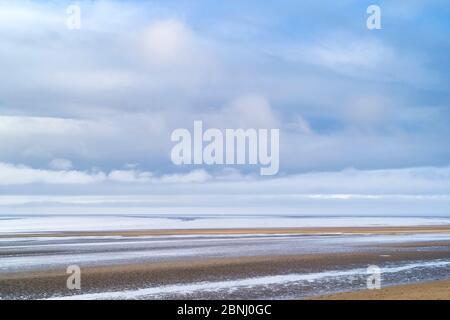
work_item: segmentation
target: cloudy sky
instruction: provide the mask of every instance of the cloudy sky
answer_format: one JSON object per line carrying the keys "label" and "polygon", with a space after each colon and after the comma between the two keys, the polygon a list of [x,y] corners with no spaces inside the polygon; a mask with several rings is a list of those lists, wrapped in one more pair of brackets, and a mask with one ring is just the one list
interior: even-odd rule
{"label": "cloudy sky", "polygon": [[[450,37],[450,7],[447,1],[363,1],[359,0],[302,2],[298,1],[222,1],[77,1],[81,11],[81,30],[67,29],[67,8],[73,2],[57,1],[0,1],[0,212],[67,211],[74,206],[87,206],[86,212],[115,209],[160,212],[252,212],[317,214],[450,214]],[[175,166],[170,162],[171,132],[177,128],[192,128],[194,120],[202,120],[207,128],[280,128],[280,171],[276,177],[259,177],[259,166]],[[381,7],[382,30],[368,30],[366,9],[372,3]]]}

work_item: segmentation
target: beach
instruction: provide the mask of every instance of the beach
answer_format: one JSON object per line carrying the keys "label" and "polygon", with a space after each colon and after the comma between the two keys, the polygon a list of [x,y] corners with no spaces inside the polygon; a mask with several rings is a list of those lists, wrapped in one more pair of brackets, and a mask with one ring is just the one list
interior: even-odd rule
{"label": "beach", "polygon": [[[420,254],[401,253],[387,257],[392,252],[387,251],[382,254],[343,254],[280,256],[260,256],[248,258],[208,259],[197,261],[183,261],[115,265],[82,268],[82,289],[69,292],[65,287],[67,275],[64,269],[58,270],[14,273],[2,276],[0,280],[3,298],[64,299],[173,299],[177,298],[192,299],[236,299],[307,298],[317,292],[324,291],[320,286],[322,282],[312,283],[314,279],[324,278],[324,283],[331,287],[334,282],[336,287],[329,290],[356,288],[364,288],[364,276],[361,283],[356,277],[360,275],[353,267],[354,273],[348,273],[347,266],[361,266],[362,272],[365,265],[377,263],[381,265],[389,264],[423,271],[427,269],[427,263],[421,264],[417,261],[450,261],[450,253],[424,252]],[[330,298],[359,299],[383,297],[384,289],[367,292],[330,296]],[[387,291],[387,298],[406,297],[401,288],[393,292]],[[351,287],[337,279],[331,279],[334,272],[337,276],[348,277],[351,281]],[[450,264],[444,264],[448,269]],[[328,273],[329,279],[325,279]]]}
{"label": "beach", "polygon": [[[125,228],[113,230],[96,228],[56,231],[29,229],[0,232],[0,298],[5,299],[258,299],[363,298],[402,297],[403,286],[450,279],[450,225],[441,220],[424,220],[422,225],[403,225],[399,223],[387,223],[383,226],[368,224],[364,219],[350,226],[329,226],[333,221],[327,218],[326,226],[297,218],[297,225],[304,224],[308,226],[252,228],[243,222],[241,227],[175,229],[129,229]],[[381,290],[364,291],[367,287],[368,267],[376,265],[381,271]],[[81,289],[69,290],[66,285],[68,266],[79,266],[81,273]],[[281,218],[279,225],[288,225]],[[432,285],[427,292],[434,292]]]}
{"label": "beach", "polygon": [[450,300],[450,281],[433,281],[433,282],[395,286],[394,286],[378,290],[366,290],[355,292],[346,292],[333,295],[317,297],[311,299],[324,300]]}
{"label": "beach", "polygon": [[[160,309],[167,316],[189,317],[270,316],[258,306],[273,306],[273,317],[281,310],[298,317],[303,308],[292,302],[275,306],[274,300],[347,299],[449,299],[450,267],[450,59],[450,1],[324,1],[320,2],[296,1],[156,1],[126,0],[76,1],[0,0],[0,121],[0,300],[174,300]],[[201,311],[204,306],[209,313],[188,313],[186,300],[193,300]],[[214,310],[212,300],[234,300],[222,310]],[[183,308],[178,314],[168,304]],[[291,311],[283,305],[295,305]]]}

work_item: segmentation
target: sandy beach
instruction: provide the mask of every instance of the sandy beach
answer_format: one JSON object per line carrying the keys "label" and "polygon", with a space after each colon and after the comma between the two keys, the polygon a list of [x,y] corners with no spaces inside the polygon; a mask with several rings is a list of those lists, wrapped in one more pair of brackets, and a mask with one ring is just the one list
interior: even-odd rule
{"label": "sandy beach", "polygon": [[[404,283],[413,282],[408,293],[414,299],[412,292],[417,291],[418,298],[435,297],[445,298],[445,282],[431,282],[450,278],[450,225],[435,226],[276,228],[266,228],[171,230],[130,230],[5,234],[0,237],[0,295],[2,299],[68,299],[243,299],[292,299],[316,297],[330,299],[372,299],[409,298],[404,292]],[[367,277],[366,269],[370,265],[379,265],[383,271],[383,289],[374,291],[364,291]],[[82,290],[69,291],[66,287],[66,267],[72,264],[79,265],[82,271]],[[420,282],[430,282],[430,284],[416,284]]]}
{"label": "sandy beach", "polygon": [[311,299],[322,300],[450,300],[450,280],[446,280],[444,281],[434,281],[425,283],[394,286],[380,289],[381,290],[366,290],[355,292],[348,292],[325,296],[315,297]]}
{"label": "sandy beach", "polygon": [[[170,284],[189,284],[198,282],[248,278],[274,275],[298,273],[308,274],[323,270],[338,270],[346,266],[364,265],[411,261],[416,261],[420,259],[434,260],[439,259],[450,259],[450,252],[395,253],[391,251],[383,251],[383,253],[347,254],[318,254],[287,256],[265,256],[238,258],[216,259],[208,259],[197,261],[182,261],[132,264],[82,268],[83,284],[82,291],[68,292],[65,286],[67,275],[65,270],[50,270],[34,272],[23,272],[7,274],[0,277],[0,282],[3,298],[25,296],[40,299],[63,293],[76,294],[83,292],[113,291],[117,292],[132,287],[145,287],[166,286]],[[378,298],[385,297],[389,299],[397,296],[401,299],[403,295],[402,286],[395,289],[387,288],[381,290],[339,294],[323,298],[339,299]],[[196,294],[195,298],[208,299],[209,292]],[[260,293],[256,292],[249,292],[250,298],[257,298]],[[228,294],[227,298],[242,298],[238,295]],[[429,286],[427,293],[432,295],[434,286]]]}
{"label": "sandy beach", "polygon": [[[244,317],[268,317],[271,313],[258,307],[280,300],[339,299],[450,299],[450,61],[450,0],[424,1],[269,1],[184,1],[138,0],[14,1],[0,0],[0,109],[0,300],[176,300],[172,305],[185,300],[234,300],[210,312],[216,302],[194,301],[198,307],[164,308],[164,315],[182,318]],[[272,305],[275,318],[279,309],[299,318],[303,310],[295,304],[293,311]],[[372,280],[380,290],[371,292]]]}
{"label": "sandy beach", "polygon": [[217,228],[213,229],[209,228],[187,229],[164,229],[142,230],[117,230],[95,231],[76,231],[54,232],[20,233],[0,234],[0,238],[19,237],[66,237],[75,236],[79,237],[86,236],[120,236],[124,237],[143,236],[186,235],[228,235],[251,234],[304,234],[308,235],[347,234],[410,234],[443,233],[450,233],[450,225],[446,225],[428,226],[425,225],[421,226],[392,226],[370,227],[293,227],[271,228]]}

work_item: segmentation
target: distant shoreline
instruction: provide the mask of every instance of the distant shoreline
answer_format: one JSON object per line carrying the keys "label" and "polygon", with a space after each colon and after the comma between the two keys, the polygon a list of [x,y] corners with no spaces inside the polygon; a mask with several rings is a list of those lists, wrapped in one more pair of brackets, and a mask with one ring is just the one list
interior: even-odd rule
{"label": "distant shoreline", "polygon": [[121,236],[125,237],[138,236],[154,236],[187,235],[238,235],[271,234],[269,235],[280,234],[331,235],[342,234],[385,234],[416,234],[439,233],[450,233],[450,225],[435,225],[433,226],[391,226],[369,227],[298,227],[291,228],[289,227],[263,228],[206,228],[184,229],[157,229],[135,230],[76,231],[35,232],[17,233],[0,233],[0,238],[23,237],[42,237],[91,236]]}

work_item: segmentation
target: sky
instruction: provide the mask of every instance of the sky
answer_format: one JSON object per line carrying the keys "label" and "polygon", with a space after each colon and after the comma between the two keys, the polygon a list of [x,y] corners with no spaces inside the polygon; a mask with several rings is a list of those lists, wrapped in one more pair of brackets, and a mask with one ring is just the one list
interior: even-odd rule
{"label": "sky", "polygon": [[[366,1],[356,0],[303,2],[299,1],[183,1],[0,1],[0,213],[67,212],[84,208],[86,213],[116,210],[143,212],[194,212],[247,213],[450,215],[450,37],[450,6],[447,1]],[[261,177],[257,166],[174,165],[171,161],[171,132],[177,128],[192,128],[194,120],[201,120],[209,128],[280,128],[280,170],[276,176]],[[373,3],[381,8],[381,30],[368,30],[366,8]],[[67,6],[77,4],[81,11],[81,29],[67,29]]]}

